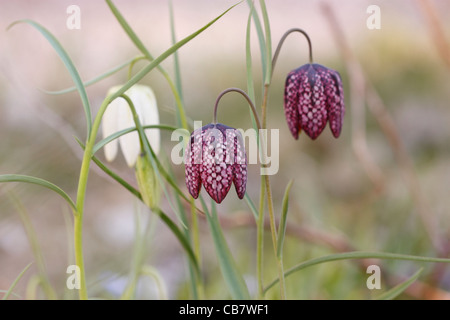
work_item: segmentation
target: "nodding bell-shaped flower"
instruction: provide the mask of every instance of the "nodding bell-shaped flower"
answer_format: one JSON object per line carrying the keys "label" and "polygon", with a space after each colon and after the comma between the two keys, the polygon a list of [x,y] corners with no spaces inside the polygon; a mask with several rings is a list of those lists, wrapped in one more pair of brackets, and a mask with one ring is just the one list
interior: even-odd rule
{"label": "nodding bell-shaped flower", "polygon": [[297,139],[302,128],[310,138],[316,139],[324,129],[328,120],[332,133],[336,139],[339,137],[343,123],[344,114],[345,112],[343,87],[341,78],[338,72],[318,64],[312,63],[302,66],[290,72],[287,77],[285,85],[284,104],[285,116],[290,130],[295,139]]}
{"label": "nodding bell-shaped flower", "polygon": [[[159,117],[155,95],[150,87],[138,84],[136,84],[128,89],[125,93],[132,101],[142,125],[155,125],[159,124]],[[136,126],[128,103],[124,99],[120,97],[112,101],[106,110],[103,116],[103,136],[106,137],[118,131]],[[119,143],[125,159],[129,167],[134,167],[141,150],[138,132],[133,131],[113,140],[103,147],[107,161],[113,161],[117,155]],[[153,151],[158,154],[160,147],[160,133],[158,129],[146,129],[145,132]],[[121,86],[115,86],[109,90],[108,95],[115,93]]]}
{"label": "nodding bell-shaped flower", "polygon": [[202,183],[207,192],[217,203],[221,203],[228,193],[233,182],[238,196],[241,200],[244,197],[246,189],[247,175],[247,161],[244,143],[242,136],[239,130],[217,123],[219,124],[209,124],[193,131],[189,142],[185,152],[185,166],[186,184],[191,195],[196,199],[198,198]]}

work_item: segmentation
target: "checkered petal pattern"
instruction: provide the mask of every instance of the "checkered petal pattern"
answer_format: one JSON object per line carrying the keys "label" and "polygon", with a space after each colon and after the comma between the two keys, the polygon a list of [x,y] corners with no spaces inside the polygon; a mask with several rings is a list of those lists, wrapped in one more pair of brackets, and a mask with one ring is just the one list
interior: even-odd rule
{"label": "checkered petal pattern", "polygon": [[333,135],[336,139],[340,136],[345,112],[344,96],[341,77],[338,72],[318,64],[306,64],[290,72],[287,77],[285,85],[284,104],[284,109],[287,123],[290,130],[296,140],[298,136],[302,129],[314,141],[322,132],[328,121]]}

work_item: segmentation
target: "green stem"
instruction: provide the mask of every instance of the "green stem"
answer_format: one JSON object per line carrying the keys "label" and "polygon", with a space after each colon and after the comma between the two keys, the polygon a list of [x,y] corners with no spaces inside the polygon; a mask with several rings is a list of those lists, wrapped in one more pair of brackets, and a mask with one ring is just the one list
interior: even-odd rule
{"label": "green stem", "polygon": [[135,58],[130,62],[128,70],[127,80],[130,80],[132,76],[132,70],[134,66],[138,61],[143,60],[148,58],[144,56],[140,56]]}
{"label": "green stem", "polygon": [[[191,231],[193,243],[193,248],[195,256],[200,266],[201,262],[201,252],[199,235],[198,216],[197,216],[195,204],[193,198],[191,201],[191,210],[192,214],[191,221],[192,225],[191,226],[192,230]],[[201,277],[201,275],[196,275],[196,280],[195,282],[197,290],[198,298],[200,300],[204,299],[204,294],[203,283]]]}
{"label": "green stem", "polygon": [[[281,299],[286,299],[285,284],[283,265],[282,260],[282,256],[278,256],[277,239],[277,231],[274,212],[272,195],[269,175],[264,175],[268,207],[271,233],[274,251],[277,262],[278,271],[280,286],[280,291]],[[264,94],[262,106],[262,119],[263,129],[266,129],[267,115],[267,110],[268,92],[270,84],[265,84],[264,89]],[[265,159],[263,159],[263,163],[266,163]]]}
{"label": "green stem", "polygon": [[79,297],[82,301],[88,298],[85,275],[82,238],[83,216],[86,191],[91,159],[96,138],[100,125],[102,117],[111,100],[111,97],[107,97],[102,104],[92,126],[91,133],[87,141],[81,167],[77,193],[76,210],[74,214],[74,240],[75,258],[76,264],[80,270],[80,282]]}
{"label": "green stem", "polygon": [[264,236],[264,214],[265,192],[265,179],[261,176],[260,200],[259,207],[259,213],[257,223],[257,268],[258,290],[258,298],[263,300],[264,295],[263,272],[263,254],[264,240],[263,242]]}

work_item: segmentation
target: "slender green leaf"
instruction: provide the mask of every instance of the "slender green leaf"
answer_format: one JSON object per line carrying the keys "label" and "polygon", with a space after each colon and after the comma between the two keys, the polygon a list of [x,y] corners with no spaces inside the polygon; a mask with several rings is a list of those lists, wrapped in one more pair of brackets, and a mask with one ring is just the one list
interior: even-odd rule
{"label": "slender green leaf", "polygon": [[[143,58],[144,57],[140,56],[131,59],[111,69],[92,79],[83,83],[84,86],[86,87],[96,83],[112,75],[117,72],[133,63],[137,60],[139,59],[139,60]],[[56,91],[51,91],[40,89],[43,92],[47,94],[54,95],[58,95],[72,92],[78,89],[75,87],[70,87],[68,88]]]}
{"label": "slender green leaf", "polygon": [[[260,20],[260,19],[257,13],[254,9],[254,4],[252,0],[247,0],[248,5],[251,9],[251,13],[252,13],[255,26],[257,33],[259,44],[261,56],[262,72],[262,76],[264,80],[266,78],[267,70],[267,62],[266,43],[262,26]],[[271,60],[271,56],[269,59]]]}
{"label": "slender green leaf", "polygon": [[69,205],[76,211],[76,207],[75,204],[68,194],[64,192],[61,188],[45,180],[38,178],[30,176],[14,174],[6,174],[4,175],[0,175],[0,183],[5,182],[22,182],[34,184],[47,188],[59,194],[62,198],[66,200]]}
{"label": "slender green leaf", "polygon": [[[247,23],[246,38],[246,65],[247,87],[248,95],[254,105],[256,105],[254,85],[253,76],[252,66],[251,43],[251,19],[254,9],[252,5],[249,15]],[[253,128],[258,132],[257,124],[253,113],[250,109],[250,115],[252,123]],[[259,141],[259,133],[258,136],[257,134]]]}
{"label": "slender green leaf", "polygon": [[130,39],[142,53],[152,60],[153,58],[143,43],[140,39],[132,29],[130,25],[127,22],[121,13],[113,3],[111,0],[106,0],[106,2],[113,14],[116,18]]}
{"label": "slender green leaf", "polygon": [[89,138],[91,131],[92,123],[92,119],[90,106],[85,87],[76,68],[73,63],[69,56],[57,39],[45,28],[39,24],[31,20],[26,19],[17,21],[11,24],[8,28],[9,29],[13,26],[19,23],[27,23],[35,28],[47,39],[63,62],[69,72],[72,79],[73,80],[78,91],[82,102],[85,113],[87,126],[87,135]]}
{"label": "slender green leaf", "polygon": [[153,267],[146,265],[144,265],[140,271],[141,275],[146,276],[154,280],[157,286],[159,292],[159,296],[160,300],[166,300],[168,299],[166,286],[159,272]]}
{"label": "slender green leaf", "polygon": [[244,196],[245,199],[252,213],[253,214],[256,221],[258,220],[258,217],[259,215],[255,205],[254,204],[247,192],[246,192]]}
{"label": "slender green leaf", "polygon": [[391,300],[395,298],[405,291],[406,289],[418,279],[424,268],[420,268],[417,272],[408,279],[405,281],[397,285],[386,292],[385,292],[376,298],[376,300]]}
{"label": "slender green leaf", "polygon": [[[140,200],[142,201],[142,197],[139,191],[123,179],[117,174],[115,173],[110,169],[101,161],[96,157],[92,155],[92,159],[97,166],[108,175],[113,179],[116,181]],[[76,140],[80,146],[85,150],[85,146],[77,137]]]}
{"label": "slender green leaf", "polygon": [[[183,94],[181,76],[178,52],[174,52],[174,61],[175,81],[176,87],[180,97],[181,101],[183,101]],[[174,17],[173,4],[172,0],[170,0],[169,3],[170,24],[171,30],[171,36],[172,44],[176,44],[175,27],[175,22]]]}
{"label": "slender green leaf", "polygon": [[293,183],[293,179],[292,181],[291,179],[286,188],[282,203],[282,213],[278,232],[277,247],[277,256],[281,258],[285,235],[286,228],[287,222],[287,217],[289,201],[289,193]]}
{"label": "slender green leaf", "polygon": [[35,230],[32,224],[28,213],[26,209],[20,200],[15,194],[11,192],[10,196],[12,201],[13,202],[22,222],[26,234],[33,253],[34,258],[36,263],[42,288],[45,294],[48,299],[52,300],[56,299],[56,294],[48,278],[47,273],[45,266],[44,259],[41,248],[39,244]]}
{"label": "slender green leaf", "polygon": [[260,4],[263,18],[265,35],[266,58],[265,63],[266,61],[265,85],[270,84],[272,73],[272,51],[271,36],[270,25],[267,11],[266,7],[265,2],[264,0],[260,0]]}
{"label": "slender green leaf", "polygon": [[[188,130],[188,124],[185,112],[184,106],[183,95],[182,84],[178,51],[174,52],[174,61],[175,83],[176,91],[179,97],[175,96],[177,105],[176,112],[176,124]],[[170,20],[171,34],[172,44],[176,43],[174,14],[172,1],[169,1],[169,8]]]}
{"label": "slender green leaf", "polygon": [[[196,209],[193,197],[190,202],[190,206],[192,209],[192,214],[191,227],[183,229],[186,238],[189,242],[192,247],[197,260],[200,264],[201,259],[200,252],[198,237],[198,218],[196,214]],[[191,259],[188,260],[189,275],[190,281],[189,280],[190,289],[192,293],[192,299],[197,300],[201,294],[200,285],[202,281],[202,276],[195,272],[193,264]],[[182,218],[185,225],[188,225],[188,223],[186,211],[181,201],[181,197],[175,191],[174,195],[175,201]],[[175,181],[175,176],[171,166],[168,166],[168,173],[171,179]],[[166,155],[165,160],[167,163],[169,160]]]}
{"label": "slender green leaf", "polygon": [[[371,259],[369,258],[378,259],[405,260],[413,261],[426,262],[439,262],[450,263],[450,259],[429,257],[417,256],[401,254],[380,252],[374,252],[355,251],[351,252],[348,252],[333,254],[305,261],[291,268],[285,272],[285,277],[286,277],[298,271],[306,268],[311,266],[327,262],[342,260],[359,259]],[[275,285],[280,279],[275,279],[264,289],[264,293],[265,292]]]}
{"label": "slender green leaf", "polygon": [[[16,293],[12,292],[11,292],[10,296],[13,296],[19,299],[23,299],[24,298],[20,295]],[[0,290],[0,293],[5,293],[5,294],[9,291],[7,290]]]}
{"label": "slender green leaf", "polygon": [[[159,208],[156,213],[159,215],[162,220],[169,228],[174,234],[186,250],[196,273],[198,276],[200,273],[199,266],[191,247],[189,241],[183,233],[179,229],[173,221]],[[95,163],[106,173],[111,177],[118,182],[139,199],[142,200],[140,192],[129,184],[119,176],[113,172],[97,158],[94,155],[92,158]],[[78,142],[84,150],[84,145],[77,139]]]}
{"label": "slender green leaf", "polygon": [[22,277],[32,264],[33,263],[29,263],[21,272],[16,278],[12,284],[9,288],[5,295],[3,296],[2,300],[7,300],[8,298],[11,294],[14,288],[20,280]]}
{"label": "slender green leaf", "polygon": [[[148,158],[159,181],[159,185],[160,185],[163,191],[170,206],[175,213],[179,221],[183,226],[185,228],[187,228],[186,224],[183,221],[181,214],[178,210],[174,205],[161,176],[160,170],[161,166],[150,144],[142,126],[140,120],[133,103],[127,95],[124,94],[120,96],[125,99],[127,102],[133,115],[133,119],[135,123],[141,144],[142,153],[143,152],[149,156]],[[164,171],[164,178],[171,180],[169,175]],[[180,189],[174,184],[178,190]],[[182,194],[181,189],[180,192]]]}
{"label": "slender green leaf", "polygon": [[[111,0],[106,0],[106,1],[112,12],[128,36],[135,45],[150,61],[154,59],[149,51],[137,35]],[[159,63],[156,67],[161,73],[165,78],[170,86],[175,98],[177,107],[177,115],[179,115],[180,124],[183,128],[187,129],[187,123],[186,116],[182,102],[178,91],[175,85],[169,75]],[[177,54],[176,50],[173,54]]]}
{"label": "slender green leaf", "polygon": [[177,238],[182,246],[185,250],[188,255],[188,256],[191,261],[197,276],[200,276],[200,270],[198,262],[193,251],[190,243],[188,239],[171,219],[160,209],[156,210],[162,220],[169,228]]}
{"label": "slender green leaf", "polygon": [[203,32],[228,12],[243,1],[241,1],[236,4],[230,7],[221,14],[208,23],[203,27],[181,40],[161,54],[161,55],[154,59],[150,64],[146,66],[129,80],[123,87],[118,90],[113,94],[109,97],[110,101],[111,101],[118,97],[139,81],[144,77],[152,70],[168,57],[180,48]]}
{"label": "slender green leaf", "polygon": [[220,268],[226,284],[230,293],[233,298],[238,300],[249,299],[250,297],[247,287],[243,278],[239,272],[235,261],[231,253],[221,229],[217,216],[217,214],[214,203],[212,201],[212,213],[210,213],[202,197],[201,199],[202,204],[211,232],[219,263]]}
{"label": "slender green leaf", "polygon": [[[136,127],[129,127],[131,128],[124,129],[113,134],[96,143],[96,145],[94,146],[92,154],[94,154],[108,143],[115,139],[116,139],[121,136],[126,134],[137,130]],[[159,125],[147,125],[142,127],[145,129],[150,129],[154,128],[171,131],[177,130],[178,128],[172,126],[161,124]]]}

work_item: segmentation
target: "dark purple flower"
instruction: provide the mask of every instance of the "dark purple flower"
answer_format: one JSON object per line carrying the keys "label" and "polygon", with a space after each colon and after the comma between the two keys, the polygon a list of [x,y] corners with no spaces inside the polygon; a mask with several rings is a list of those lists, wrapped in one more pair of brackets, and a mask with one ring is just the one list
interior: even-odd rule
{"label": "dark purple flower", "polygon": [[338,72],[318,64],[306,64],[290,72],[287,77],[285,85],[284,106],[286,119],[290,130],[296,140],[302,128],[310,138],[316,139],[326,126],[327,121],[329,121],[331,130],[335,138],[339,137],[343,123],[344,113],[345,113],[344,96],[341,77]]}
{"label": "dark purple flower", "polygon": [[244,197],[246,188],[247,174],[247,162],[245,149],[241,133],[236,129],[220,124],[209,124],[192,132],[185,154],[185,165],[186,185],[191,195],[196,199],[198,197],[202,183],[207,192],[217,203],[221,203],[230,189],[233,182],[238,196],[241,200]]}

